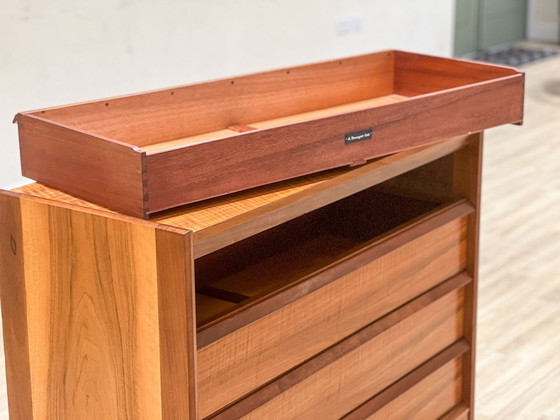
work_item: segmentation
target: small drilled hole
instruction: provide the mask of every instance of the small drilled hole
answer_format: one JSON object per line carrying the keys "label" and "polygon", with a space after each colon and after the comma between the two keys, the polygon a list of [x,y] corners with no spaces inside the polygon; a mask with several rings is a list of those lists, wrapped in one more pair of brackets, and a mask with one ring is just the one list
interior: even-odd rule
{"label": "small drilled hole", "polygon": [[290,74],[290,70],[288,70],[287,69],[286,74]]}
{"label": "small drilled hole", "polygon": [[44,109],[43,111],[41,111],[42,114],[46,114],[45,113]]}
{"label": "small drilled hole", "polygon": [[173,96],[175,93],[174,91],[171,91],[170,94],[171,95]]}
{"label": "small drilled hole", "polygon": [[232,85],[236,82],[233,80],[230,82],[231,84]]}
{"label": "small drilled hole", "polygon": [[109,104],[107,101],[105,104],[105,107],[108,107],[109,105]]}
{"label": "small drilled hole", "polygon": [[338,64],[341,65],[344,63],[341,61],[339,61]]}

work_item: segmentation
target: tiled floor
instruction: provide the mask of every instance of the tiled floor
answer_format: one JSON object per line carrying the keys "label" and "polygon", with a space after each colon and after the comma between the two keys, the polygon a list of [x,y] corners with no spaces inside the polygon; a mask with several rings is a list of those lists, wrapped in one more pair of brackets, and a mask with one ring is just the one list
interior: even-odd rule
{"label": "tiled floor", "polygon": [[547,58],[560,54],[560,49],[547,47],[529,48],[518,46],[514,46],[496,51],[484,51],[476,55],[475,60],[516,67]]}

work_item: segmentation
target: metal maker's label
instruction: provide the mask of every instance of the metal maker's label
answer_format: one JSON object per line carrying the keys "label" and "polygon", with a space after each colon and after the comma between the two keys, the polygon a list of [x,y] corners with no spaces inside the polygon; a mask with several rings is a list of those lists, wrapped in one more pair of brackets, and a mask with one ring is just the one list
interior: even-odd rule
{"label": "metal maker's label", "polygon": [[373,138],[373,131],[371,128],[363,130],[345,134],[345,144],[349,144],[361,141],[368,140]]}

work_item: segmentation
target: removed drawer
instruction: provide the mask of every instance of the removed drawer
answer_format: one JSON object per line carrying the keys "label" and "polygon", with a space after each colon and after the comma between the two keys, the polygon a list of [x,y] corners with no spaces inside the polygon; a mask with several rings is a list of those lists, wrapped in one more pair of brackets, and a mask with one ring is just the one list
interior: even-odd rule
{"label": "removed drawer", "polygon": [[189,203],[332,168],[343,166],[431,143],[442,139],[523,119],[523,74],[511,68],[397,51],[385,51],[376,53],[169,89],[17,114],[23,175],[116,211],[138,217],[145,217],[156,212]]}
{"label": "removed drawer", "polygon": [[205,417],[268,382],[419,295],[465,269],[466,259],[467,216],[473,209],[465,200],[452,205],[431,213],[381,239],[372,242],[350,255],[284,288],[218,320],[199,331],[198,371],[200,416]]}
{"label": "removed drawer", "polygon": [[[460,274],[434,288],[388,315],[366,327],[269,384],[256,391],[238,403],[216,414],[214,418],[224,419],[233,418],[256,419],[338,419],[368,401],[371,396],[380,392],[461,339],[463,335],[465,287],[471,279],[465,274]],[[453,399],[456,394],[457,390],[453,388]]]}

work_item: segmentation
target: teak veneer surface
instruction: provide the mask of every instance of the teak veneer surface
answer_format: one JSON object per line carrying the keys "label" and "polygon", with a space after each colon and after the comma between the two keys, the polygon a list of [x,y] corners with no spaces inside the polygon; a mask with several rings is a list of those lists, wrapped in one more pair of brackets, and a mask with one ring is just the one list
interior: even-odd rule
{"label": "teak veneer surface", "polygon": [[23,250],[23,234],[21,224],[21,210],[18,195],[14,193],[0,194],[0,268],[2,272],[2,277],[0,283],[0,294],[2,301],[3,334],[5,350],[6,376],[8,387],[8,401],[11,415],[17,419],[33,419],[33,394],[31,376],[30,355],[28,351],[29,342],[28,319],[27,311],[28,299],[26,291]]}
{"label": "teak veneer surface", "polygon": [[[12,217],[14,238],[21,229],[24,256],[45,255],[38,263],[35,258],[23,259],[24,284],[2,285],[7,294],[17,298],[18,292],[39,305],[26,304],[25,334],[17,338],[29,349],[29,373],[11,374],[11,388],[31,395],[34,419],[53,412],[80,417],[145,416],[151,418],[206,417],[236,407],[253,407],[245,414],[268,417],[286,403],[296,416],[317,412],[347,414],[390,386],[462,337],[472,343],[472,287],[473,265],[472,205],[462,195],[477,203],[476,188],[471,185],[477,172],[463,170],[479,159],[479,134],[459,136],[429,147],[407,150],[354,168],[338,169],[235,195],[246,200],[243,206],[237,207],[235,197],[208,201],[167,212],[150,221],[121,215],[36,183],[2,195],[2,212],[20,212],[20,219]],[[318,259],[317,266],[277,284],[252,290],[249,283],[211,282],[193,283],[203,260],[228,249],[231,243],[249,241],[274,229],[284,229],[290,238],[289,224],[313,216],[337,239],[332,261]],[[439,323],[417,328],[386,324],[396,309],[408,317],[440,302],[448,284],[454,284],[460,301],[445,330],[446,342],[438,342]],[[447,201],[444,206],[425,193],[426,187],[405,181],[378,185],[413,169],[429,177],[431,169],[445,173],[456,182],[436,182],[438,195]],[[375,337],[387,337],[381,346],[369,347],[365,340],[343,355],[334,349],[377,320],[388,329]],[[463,403],[468,405],[472,362],[469,354],[464,357],[462,380]],[[320,354],[326,365],[292,383],[292,378]],[[419,333],[401,348],[412,346],[414,357],[401,361],[399,339]],[[64,366],[73,367],[74,359],[89,360],[80,377],[69,375]],[[203,227],[194,232],[172,219],[189,216]],[[389,371],[368,381],[369,363],[381,363],[375,370],[390,366]],[[315,400],[323,383],[333,399],[327,404]],[[22,305],[6,305],[4,320],[13,318]],[[92,396],[108,403],[89,407],[81,401]],[[326,236],[309,249],[319,256]],[[375,221],[360,206],[379,209]],[[205,205],[212,217],[192,216]],[[14,353],[17,343],[12,342],[9,357],[27,357]],[[330,380],[340,374],[345,382],[337,385]],[[55,353],[64,355],[64,365],[53,359]],[[265,273],[267,264],[248,268]],[[369,200],[377,194],[384,197],[381,204]],[[375,353],[373,359],[362,353],[367,348]],[[395,208],[404,210],[389,218],[383,212],[394,214]],[[278,385],[285,392],[269,394]],[[64,325],[60,330],[51,328],[53,322]],[[67,339],[67,334],[78,335],[79,341]],[[92,362],[104,361],[104,371]],[[238,306],[238,297],[249,299]],[[108,385],[87,388],[89,383]],[[337,389],[357,390],[340,394]],[[195,290],[198,307],[195,314]]]}
{"label": "teak veneer surface", "polygon": [[[15,418],[42,420],[48,418],[82,419],[113,418],[156,419],[180,418],[187,413],[194,419],[196,411],[195,367],[194,352],[196,345],[192,268],[192,246],[189,232],[122,217],[85,212],[51,204],[44,200],[5,192],[0,195],[2,212],[11,208],[18,214],[2,227],[12,238],[16,252],[3,254],[20,260],[17,264],[23,275],[1,279],[5,329],[10,332],[13,320],[17,320],[20,329],[16,343],[7,339],[6,356],[18,373],[8,375],[8,385],[16,403],[11,404]],[[29,363],[19,360],[14,358],[28,358]]]}
{"label": "teak veneer surface", "polygon": [[366,417],[367,420],[406,419],[438,419],[461,402],[462,394],[462,359],[458,358],[445,365],[424,379],[412,388],[396,398],[392,401],[370,416]]}
{"label": "teak veneer surface", "polygon": [[470,416],[474,417],[475,358],[476,354],[476,329],[478,274],[478,268],[481,192],[483,137],[483,132],[476,136],[474,141],[454,155],[454,165],[455,173],[453,177],[456,193],[469,200],[477,210],[468,216],[468,226],[467,271],[474,281],[466,287],[465,324],[465,337],[470,346],[469,352],[465,355],[463,376],[464,380],[463,389],[463,400],[469,409]]}
{"label": "teak veneer surface", "polygon": [[[389,386],[345,416],[342,420],[361,420],[366,418],[413,418],[416,411],[421,412],[426,409],[432,413],[429,414],[424,411],[422,415],[415,417],[432,419],[439,418],[456,408],[461,400],[462,383],[456,380],[462,376],[462,355],[470,349],[465,339],[461,339],[439,353]],[[451,380],[445,384],[441,381],[437,383],[436,377],[442,378],[446,376]],[[442,373],[445,369],[449,374],[453,365],[455,365],[453,378]],[[390,417],[387,412],[395,412]],[[434,380],[438,386],[432,386]]]}
{"label": "teak veneer surface", "polygon": [[[19,127],[23,175],[126,214],[145,218],[162,210],[292,178],[368,160],[377,157],[440,141],[444,138],[481,130],[501,124],[522,122],[524,75],[510,68],[395,51],[378,53],[206,83],[68,106],[21,113],[16,116]],[[347,143],[346,135],[364,130],[373,130],[369,140]]]}
{"label": "teak veneer surface", "polygon": [[[399,102],[406,99],[406,96],[395,94],[391,94],[383,96],[335,106],[331,107],[273,119],[265,121],[255,121],[247,125],[248,131],[286,125],[309,120],[363,110],[375,106]],[[228,137],[235,135],[236,131],[232,129],[226,129],[184,138],[143,146],[141,149],[149,153],[185,145],[192,144],[209,140]]]}

